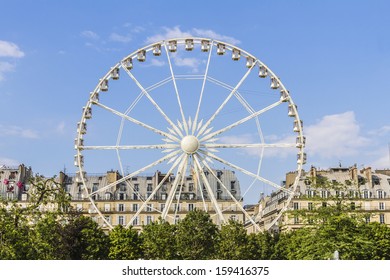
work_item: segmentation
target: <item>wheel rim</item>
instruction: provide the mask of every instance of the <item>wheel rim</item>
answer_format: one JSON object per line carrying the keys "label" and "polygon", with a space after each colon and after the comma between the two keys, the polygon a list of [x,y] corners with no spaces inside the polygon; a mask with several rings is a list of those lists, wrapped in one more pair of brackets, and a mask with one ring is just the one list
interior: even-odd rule
{"label": "wheel rim", "polygon": [[[131,216],[131,220],[125,224],[129,227],[147,208],[168,181],[173,180],[163,209],[155,209],[163,219],[174,220],[179,211],[177,206],[172,214],[171,208],[173,204],[180,205],[183,186],[187,177],[191,176],[197,191],[197,200],[202,202],[204,210],[209,211],[208,205],[212,206],[218,223],[227,222],[224,213],[230,209],[221,209],[218,196],[210,181],[217,184],[237,211],[242,213],[246,221],[253,224],[256,229],[260,230],[255,218],[248,214],[242,205],[246,195],[251,193],[258,183],[266,184],[270,188],[281,193],[285,198],[286,204],[272,219],[268,226],[273,226],[287,208],[296,190],[306,156],[304,152],[305,139],[297,108],[284,85],[271,69],[253,55],[231,44],[206,38],[179,38],[157,42],[136,51],[127,56],[107,72],[94,89],[83,111],[75,141],[76,154],[75,163],[79,168],[77,177],[84,187],[84,194],[90,201],[93,208],[108,226],[112,228],[112,224],[97,205],[96,197],[108,191],[115,192],[120,184],[126,184],[128,194],[139,194],[141,205]],[[297,148],[296,178],[292,185],[286,187],[265,178],[262,173],[264,154],[268,148],[275,149]],[[88,186],[86,173],[88,156],[97,151],[110,151],[116,153],[116,165],[122,177],[95,190]],[[288,107],[288,117],[293,117],[295,141],[267,143],[262,130],[264,122],[260,118],[279,107]],[[103,145],[88,145],[87,123],[91,121],[95,107],[119,119],[119,128],[115,144]],[[116,109],[99,99],[108,91],[109,82],[113,84],[119,79],[119,73],[141,92],[137,95],[130,96],[130,105],[124,110]],[[215,60],[228,55],[232,56],[233,63],[239,60],[246,61],[246,70],[237,82],[231,85],[213,76],[210,70]],[[266,105],[257,105],[255,99],[246,97],[241,88],[254,74],[260,80],[269,79],[272,90],[280,92],[276,100]],[[167,163],[165,175],[147,195],[141,195],[131,180],[140,175],[161,166]],[[203,55],[203,69],[201,74],[179,74],[177,65],[186,61],[177,54],[181,50],[186,53],[196,52],[198,45],[202,51],[196,55]],[[167,69],[168,77],[151,81],[145,86],[144,76],[134,73],[134,69],[143,65],[149,58],[162,60],[159,65],[155,64]],[[217,175],[215,165],[232,170],[251,179],[241,193],[233,193],[232,188]],[[151,144],[123,144],[127,138],[124,132],[128,124],[159,137],[160,142]],[[258,154],[255,168],[251,170],[223,156],[223,151],[246,151],[247,149],[256,150]],[[160,156],[146,164],[142,163],[139,168],[134,168],[126,175],[123,152],[131,153],[126,159],[141,159],[133,154],[139,152],[159,151]],[[247,143],[226,141],[227,137],[235,138],[228,133],[248,129],[247,124],[251,124],[257,132],[257,140]],[[171,98],[177,107],[175,114],[163,107],[164,99],[154,93],[167,85],[171,85]],[[198,81],[197,103],[182,92],[183,82]],[[230,107],[233,100],[242,107],[239,119],[236,115],[223,124],[222,116]],[[213,87],[227,91],[212,109],[208,109],[211,93],[207,89]],[[147,118],[140,119],[137,115],[137,110],[157,114],[161,122],[151,125]],[[186,60],[194,65],[197,60]],[[220,141],[221,137],[225,137],[225,141]],[[188,114],[192,105],[193,110]],[[206,170],[210,176],[205,175]]]}

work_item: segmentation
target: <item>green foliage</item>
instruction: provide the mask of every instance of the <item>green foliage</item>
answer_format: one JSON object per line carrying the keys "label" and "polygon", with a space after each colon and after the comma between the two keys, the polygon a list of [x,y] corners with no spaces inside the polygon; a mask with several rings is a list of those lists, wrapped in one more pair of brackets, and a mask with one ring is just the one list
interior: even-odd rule
{"label": "green foliage", "polygon": [[108,237],[98,225],[97,223],[93,221],[90,217],[80,216],[71,220],[65,225],[64,229],[64,233],[65,245],[69,249],[70,258],[73,260],[102,260],[108,258],[109,248],[109,241]]}
{"label": "green foliage", "polygon": [[142,248],[144,255],[144,259],[163,260],[168,260],[177,259],[175,237],[176,229],[175,225],[171,225],[167,222],[161,219],[158,221],[145,226],[141,234],[142,240]]}
{"label": "green foliage", "polygon": [[215,257],[217,236],[218,228],[212,221],[208,213],[197,210],[188,213],[186,217],[178,223],[176,237],[177,253],[179,259],[189,260],[212,259]]}
{"label": "green foliage", "polygon": [[123,226],[119,225],[112,230],[109,235],[109,251],[108,258],[114,260],[134,260],[142,258],[141,244],[141,240],[137,230],[131,228],[124,228]]}
{"label": "green foliage", "polygon": [[247,248],[248,252],[248,259],[253,259],[266,260],[271,259],[277,239],[278,235],[272,235],[268,232],[260,232],[258,233],[253,233],[249,235],[248,236],[248,244]]}
{"label": "green foliage", "polygon": [[242,224],[236,221],[230,220],[227,224],[223,225],[220,231],[218,244],[217,249],[216,259],[233,260],[249,259],[248,240],[248,236],[246,231]]}

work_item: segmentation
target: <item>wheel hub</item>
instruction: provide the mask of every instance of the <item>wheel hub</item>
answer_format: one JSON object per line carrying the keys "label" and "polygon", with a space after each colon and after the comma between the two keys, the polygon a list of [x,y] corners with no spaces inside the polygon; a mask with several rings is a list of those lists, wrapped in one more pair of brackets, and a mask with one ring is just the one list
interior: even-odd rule
{"label": "wheel hub", "polygon": [[198,140],[195,136],[191,135],[186,135],[181,141],[181,148],[184,152],[188,154],[192,154],[196,152],[199,148],[200,144]]}

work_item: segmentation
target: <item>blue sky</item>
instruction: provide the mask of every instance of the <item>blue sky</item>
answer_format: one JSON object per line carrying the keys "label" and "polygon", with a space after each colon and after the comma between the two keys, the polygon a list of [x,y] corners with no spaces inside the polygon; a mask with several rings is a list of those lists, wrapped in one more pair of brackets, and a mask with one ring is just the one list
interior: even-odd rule
{"label": "blue sky", "polygon": [[[183,1],[78,1],[1,1],[0,39],[0,164],[13,165],[21,163],[32,166],[34,171],[49,176],[56,174],[65,167],[70,172],[77,171],[73,164],[73,143],[76,133],[76,124],[81,116],[81,108],[86,104],[89,94],[108,70],[124,57],[139,48],[156,40],[188,34],[228,41],[250,52],[269,66],[282,80],[298,106],[307,139],[308,169],[310,165],[325,168],[337,165],[350,166],[356,163],[360,167],[389,168],[390,116],[389,110],[390,98],[390,18],[388,14],[390,3],[386,1],[202,1],[189,2],[185,7]],[[282,167],[270,177],[276,181],[281,179],[290,166]],[[102,166],[90,172],[105,172]],[[243,132],[240,137],[249,136]]]}

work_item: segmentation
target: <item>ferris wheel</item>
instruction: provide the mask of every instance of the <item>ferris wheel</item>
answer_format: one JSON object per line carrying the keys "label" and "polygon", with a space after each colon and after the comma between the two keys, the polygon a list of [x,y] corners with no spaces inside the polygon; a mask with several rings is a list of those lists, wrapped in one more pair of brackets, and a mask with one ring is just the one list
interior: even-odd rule
{"label": "ferris wheel", "polygon": [[[267,226],[275,224],[288,206],[295,193],[306,156],[304,152],[305,140],[302,123],[295,104],[289,92],[276,74],[255,56],[232,44],[208,38],[186,38],[177,38],[156,42],[132,52],[111,68],[99,81],[83,109],[77,131],[75,164],[78,168],[77,177],[84,187],[85,197],[89,199],[96,211],[108,226],[112,228],[113,224],[98,205],[104,192],[118,190],[119,186],[123,186],[123,191],[133,195],[142,204],[131,213],[131,219],[125,225],[130,226],[149,207],[165,220],[173,221],[179,209],[169,210],[187,199],[196,199],[198,207],[211,213],[220,225],[229,219],[225,214],[233,209],[242,215],[245,222],[253,224],[256,229],[260,229],[255,217],[249,213],[244,204],[257,204],[261,193],[280,193],[285,200],[284,206]],[[87,185],[89,171],[116,169],[120,175],[96,190]],[[159,177],[148,191],[143,193],[136,183],[137,177],[155,172],[160,169]],[[276,169],[280,177],[292,170],[296,173],[295,181],[289,186],[277,183],[273,174]],[[190,179],[196,197],[182,197],[182,189]],[[161,191],[167,192],[160,209],[152,201],[161,200]],[[218,172],[233,174],[229,180],[223,180]],[[236,178],[239,182],[239,192],[234,185]],[[168,183],[170,188],[164,189]]]}

